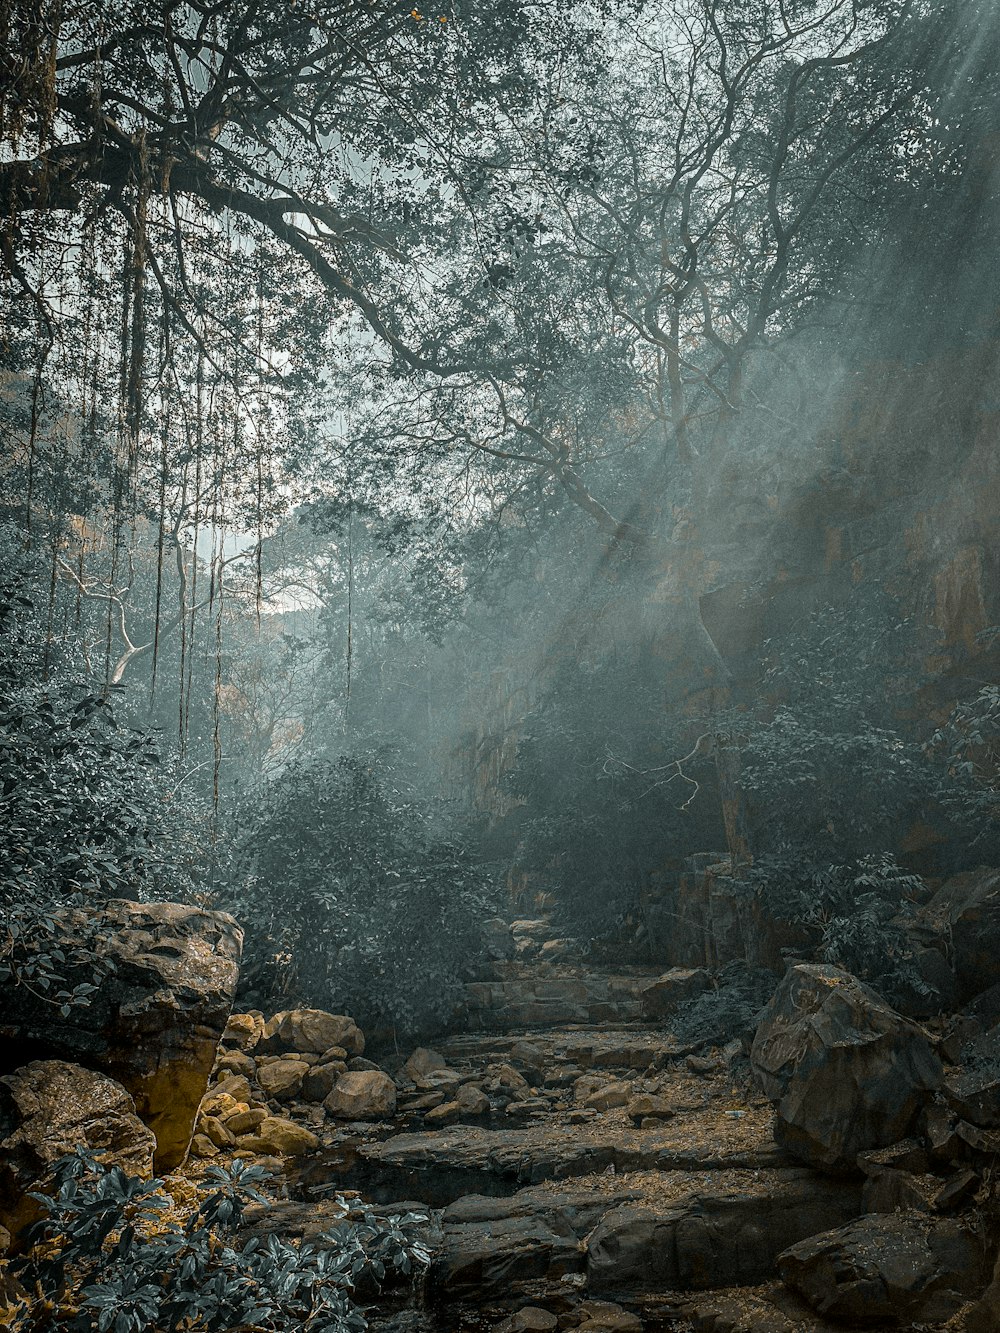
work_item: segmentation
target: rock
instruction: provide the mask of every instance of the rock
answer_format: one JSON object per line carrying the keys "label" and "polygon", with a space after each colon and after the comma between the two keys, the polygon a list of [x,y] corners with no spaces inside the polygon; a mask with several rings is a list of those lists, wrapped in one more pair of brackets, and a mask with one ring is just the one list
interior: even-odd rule
{"label": "rock", "polygon": [[528,1306],[521,1309],[511,1316],[506,1326],[512,1333],[554,1333],[558,1326],[558,1317],[550,1311],[534,1306]]}
{"label": "rock", "polygon": [[711,975],[704,968],[674,968],[660,976],[657,980],[646,986],[639,993],[643,1016],[652,1021],[659,1021],[673,1014],[680,1005],[712,987]]}
{"label": "rock", "polygon": [[1000,870],[982,867],[948,879],[918,914],[918,925],[946,944],[958,984],[960,998],[963,1003],[996,984],[996,960],[1000,951]]}
{"label": "rock", "polygon": [[442,1091],[448,1093],[453,1092],[462,1084],[462,1075],[452,1069],[443,1069],[430,1072],[418,1078],[415,1082],[415,1086],[423,1092]]}
{"label": "rock", "polygon": [[401,1071],[409,1082],[417,1083],[429,1074],[447,1069],[447,1063],[443,1056],[427,1048],[419,1047],[411,1055],[403,1066]]}
{"label": "rock", "polygon": [[514,1042],[508,1053],[509,1063],[515,1067],[526,1069],[532,1072],[539,1073],[545,1069],[547,1062],[547,1057],[545,1049],[536,1043],[525,1040]]}
{"label": "rock", "polygon": [[247,1109],[236,1113],[222,1122],[227,1130],[233,1135],[237,1137],[253,1133],[261,1123],[268,1118],[268,1112],[262,1109]]}
{"label": "rock", "polygon": [[930,1092],[940,1084],[944,1071],[924,1031],[892,1010],[876,993],[839,968],[804,963],[789,970],[766,1010],[752,1046],[751,1059],[758,1085],[776,1105],[775,1137],[782,1147],[801,1160],[825,1170],[854,1170],[858,1153],[890,1144],[907,1136]]}
{"label": "rock", "polygon": [[463,1118],[463,1109],[457,1101],[445,1101],[427,1111],[424,1117],[424,1123],[431,1129],[452,1124]]}
{"label": "rock", "polygon": [[487,958],[495,960],[512,960],[516,954],[516,947],[513,934],[508,923],[500,917],[488,919],[482,923],[481,929],[483,948]]}
{"label": "rock", "polygon": [[330,1094],[341,1075],[348,1071],[348,1065],[342,1060],[335,1061],[310,1068],[302,1078],[301,1095],[304,1100],[312,1102],[322,1102]]}
{"label": "rock", "polygon": [[961,1119],[983,1128],[1000,1128],[1000,1029],[995,1028],[982,1034],[964,1046],[959,1055],[958,1068],[949,1072],[945,1078],[942,1091],[947,1104]]}
{"label": "rock", "polygon": [[256,1128],[253,1135],[242,1140],[240,1147],[256,1153],[271,1153],[287,1156],[299,1156],[319,1149],[320,1142],[316,1135],[304,1127],[282,1117],[266,1117]]}
{"label": "rock", "polygon": [[275,1035],[279,1045],[277,1049],[324,1054],[332,1047],[340,1048],[347,1054],[357,1056],[363,1055],[365,1046],[364,1036],[351,1017],[344,1015],[336,1015],[317,1009],[298,1009],[289,1011],[281,1016]]}
{"label": "rock", "polygon": [[504,1095],[515,1100],[525,1100],[531,1097],[532,1093],[531,1087],[527,1080],[508,1063],[490,1064],[486,1069],[483,1085],[488,1092]]}
{"label": "rock", "polygon": [[870,1322],[888,1320],[903,1324],[934,1323],[949,1319],[967,1299],[978,1294],[985,1280],[985,1257],[981,1243],[954,1220],[930,1217],[917,1211],[865,1216],[836,1229],[803,1240],[777,1257],[782,1279],[820,1314],[837,1320]]}
{"label": "rock", "polygon": [[45,1190],[51,1178],[51,1168],[59,1158],[79,1148],[86,1148],[103,1162],[118,1165],[130,1175],[151,1178],[156,1138],[136,1114],[134,1100],[122,1086],[102,1074],[62,1061],[35,1061],[0,1079],[0,1222],[16,1237],[23,1227],[42,1216],[42,1207],[28,1196],[28,1191]]}
{"label": "rock", "polygon": [[641,1094],[630,1099],[626,1106],[626,1114],[636,1123],[649,1119],[658,1122],[670,1119],[676,1114],[674,1107],[665,1098],[649,1094]]}
{"label": "rock", "polygon": [[189,1151],[190,1155],[196,1158],[203,1159],[217,1156],[220,1150],[207,1135],[199,1132],[192,1136]]}
{"label": "rock", "polygon": [[432,1293],[454,1300],[509,1299],[513,1284],[541,1279],[556,1280],[565,1274],[584,1271],[584,1254],[580,1239],[568,1215],[556,1205],[543,1211],[532,1200],[496,1199],[470,1195],[447,1207],[442,1215],[443,1235],[428,1276]]}
{"label": "rock", "polygon": [[479,1116],[489,1114],[491,1107],[489,1099],[480,1087],[473,1084],[465,1084],[458,1089],[455,1100],[466,1116]]}
{"label": "rock", "polygon": [[571,938],[558,938],[545,941],[539,948],[538,955],[543,962],[563,962],[579,956],[580,950],[578,941]]}
{"label": "rock", "polygon": [[214,1072],[214,1077],[218,1079],[225,1075],[232,1075],[241,1076],[247,1079],[254,1078],[256,1073],[256,1065],[254,1060],[249,1056],[238,1050],[224,1052],[218,1059]]}
{"label": "rock", "polygon": [[1000,1326],[1000,1256],[998,1256],[993,1271],[992,1280],[978,1301],[971,1308],[965,1316],[964,1333],[996,1333]]}
{"label": "rock", "polygon": [[325,1109],[335,1117],[347,1120],[376,1120],[390,1118],[396,1111],[396,1089],[393,1080],[386,1074],[374,1071],[362,1071],[343,1074],[324,1102]]}
{"label": "rock", "polygon": [[632,1097],[632,1085],[624,1082],[615,1082],[606,1085],[589,1094],[584,1101],[584,1107],[603,1112],[614,1108],[626,1106]]}
{"label": "rock", "polygon": [[256,1047],[263,1033],[264,1023],[263,1016],[256,1012],[251,1013],[231,1014],[221,1039],[224,1046],[236,1048],[239,1052],[247,1052]]}
{"label": "rock", "polygon": [[96,951],[100,960],[113,964],[113,970],[95,969],[90,961],[68,967],[68,987],[99,978],[88,1007],[75,1007],[64,1021],[52,1004],[23,986],[8,986],[0,999],[0,1072],[10,1072],[28,1058],[65,1060],[98,1071],[121,1084],[134,1098],[137,1114],[153,1131],[157,1144],[155,1170],[167,1172],[183,1160],[233,1002],[242,946],[242,932],[231,916],[176,903],[139,903],[112,899],[101,912],[79,910],[68,917],[72,928],[87,937],[99,926]]}
{"label": "rock", "polygon": [[251,1086],[247,1078],[241,1075],[228,1075],[212,1086],[210,1091],[213,1096],[227,1096],[238,1102],[249,1102],[253,1096]]}
{"label": "rock", "polygon": [[777,1253],[835,1221],[839,1224],[856,1214],[861,1190],[852,1182],[820,1177],[805,1169],[755,1172],[754,1178],[731,1183],[724,1178],[660,1203],[627,1203],[607,1211],[588,1238],[587,1273],[591,1292],[631,1295],[655,1292],[757,1284],[770,1276]]}
{"label": "rock", "polygon": [[691,1072],[701,1077],[707,1077],[719,1072],[723,1065],[721,1058],[708,1056],[700,1056],[696,1054],[689,1054],[685,1059],[685,1066]]}
{"label": "rock", "polygon": [[581,1321],[575,1326],[578,1333],[642,1333],[643,1323],[639,1316],[624,1309],[617,1303],[594,1300],[586,1300],[577,1305],[575,1313]]}
{"label": "rock", "polygon": [[[383,1072],[379,1065],[364,1057],[360,1056],[351,1057],[347,1062],[347,1069],[353,1072]],[[325,1052],[325,1058],[330,1056],[330,1052]]]}
{"label": "rock", "polygon": [[201,1115],[197,1123],[197,1132],[208,1138],[217,1148],[222,1149],[230,1147],[236,1142],[233,1134],[224,1122],[215,1117]]}
{"label": "rock", "polygon": [[310,1072],[310,1066],[303,1062],[292,1059],[282,1059],[261,1067],[258,1071],[258,1082],[266,1097],[284,1101],[297,1097],[302,1087],[304,1077]]}

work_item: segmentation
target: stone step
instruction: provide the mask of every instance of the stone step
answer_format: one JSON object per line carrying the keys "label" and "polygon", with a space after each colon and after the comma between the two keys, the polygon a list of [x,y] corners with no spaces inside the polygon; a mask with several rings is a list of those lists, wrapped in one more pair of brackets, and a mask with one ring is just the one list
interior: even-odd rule
{"label": "stone step", "polygon": [[618,1111],[581,1124],[565,1124],[555,1119],[523,1128],[497,1129],[464,1124],[433,1131],[397,1134],[379,1141],[344,1143],[315,1156],[303,1168],[292,1190],[300,1198],[315,1198],[338,1190],[355,1189],[379,1204],[403,1197],[441,1208],[471,1193],[493,1197],[508,1195],[527,1185],[606,1172],[614,1176],[635,1171],[685,1173],[733,1170],[766,1170],[789,1164],[772,1139],[770,1108],[750,1107],[736,1112],[717,1106],[680,1110],[673,1119],[645,1129],[636,1128]]}
{"label": "stone step", "polygon": [[530,974],[511,978],[468,983],[465,988],[465,1023],[468,1028],[502,1031],[576,1023],[591,1024],[639,1021],[643,1017],[642,1004],[638,997],[640,983],[632,978],[613,978],[602,976],[551,976]]}
{"label": "stone step", "polygon": [[860,1187],[857,1182],[820,1176],[802,1167],[703,1174],[695,1186],[687,1172],[618,1178],[599,1177],[523,1190],[508,1198],[464,1197],[445,1209],[441,1216],[441,1241],[430,1275],[433,1293],[445,1300],[509,1298],[519,1285],[545,1280],[557,1285],[571,1277],[591,1295],[627,1301],[648,1293],[698,1290],[762,1283],[773,1275],[777,1253],[820,1230],[846,1222],[860,1212]]}

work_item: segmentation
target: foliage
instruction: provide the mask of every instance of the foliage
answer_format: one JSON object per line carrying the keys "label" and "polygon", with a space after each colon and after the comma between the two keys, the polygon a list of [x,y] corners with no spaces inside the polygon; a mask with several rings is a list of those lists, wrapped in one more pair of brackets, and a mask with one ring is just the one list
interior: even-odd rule
{"label": "foliage", "polygon": [[56,1164],[54,1197],[35,1194],[49,1214],[34,1230],[35,1249],[14,1270],[26,1290],[8,1325],[18,1333],[43,1326],[55,1333],[142,1333],[153,1326],[165,1333],[220,1333],[243,1325],[279,1333],[362,1333],[367,1323],[350,1296],[361,1283],[381,1284],[393,1277],[413,1278],[429,1260],[428,1252],[415,1236],[414,1225],[424,1219],[415,1214],[379,1218],[364,1206],[350,1211],[344,1201],[344,1220],[312,1243],[293,1244],[275,1237],[237,1242],[237,1229],[248,1202],[266,1202],[259,1189],[267,1177],[263,1168],[236,1160],[227,1169],[211,1166],[205,1171],[208,1188],[194,1212],[180,1222],[171,1212],[172,1201],[161,1180],[131,1177],[119,1166],[106,1167],[81,1150]]}
{"label": "foliage", "polygon": [[722,968],[717,979],[717,987],[703,992],[678,1007],[671,1021],[671,1031],[681,1043],[721,1046],[737,1038],[742,1039],[753,1032],[759,1012],[767,1002],[775,988],[775,976],[765,969],[751,969],[741,962],[734,962]]}
{"label": "foliage", "polygon": [[294,1000],[351,1012],[363,1023],[408,1034],[443,1023],[452,1013],[462,980],[476,961],[481,947],[479,922],[492,914],[487,872],[475,862],[467,846],[438,829],[442,813],[420,805],[394,785],[375,756],[351,756],[332,761],[302,761],[291,766],[264,791],[242,843],[246,880],[235,888],[231,908],[248,929],[248,968],[271,1002]]}
{"label": "foliage", "polygon": [[151,736],[119,721],[119,702],[89,673],[73,635],[47,632],[40,599],[41,573],[5,530],[0,543],[0,923],[0,978],[28,985],[61,1007],[87,1001],[91,980],[65,989],[64,974],[88,960],[96,970],[100,924],[95,917],[88,926],[75,909],[99,907],[110,898],[189,897],[193,890],[192,867],[199,854],[197,822],[182,800],[170,805],[168,781],[160,774],[158,750]]}
{"label": "foliage", "polygon": [[770,917],[779,922],[799,927],[802,933],[800,954],[815,960],[836,964],[875,987],[894,1003],[929,991],[913,961],[913,944],[907,928],[923,895],[923,880],[901,869],[890,854],[869,855],[846,863],[823,862],[799,844],[780,846],[756,859],[741,881]]}

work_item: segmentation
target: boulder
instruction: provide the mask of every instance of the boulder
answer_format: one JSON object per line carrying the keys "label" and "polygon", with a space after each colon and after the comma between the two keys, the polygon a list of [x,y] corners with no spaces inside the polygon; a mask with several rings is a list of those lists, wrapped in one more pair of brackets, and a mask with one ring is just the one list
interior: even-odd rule
{"label": "boulder", "polygon": [[636,1123],[640,1123],[644,1120],[664,1121],[673,1118],[676,1112],[672,1104],[666,1098],[646,1093],[631,1098],[626,1105],[626,1114]]}
{"label": "boulder", "polygon": [[652,1021],[661,1020],[673,1014],[680,1005],[711,988],[712,982],[710,974],[704,968],[674,968],[664,974],[641,990],[639,994],[643,1016]]}
{"label": "boulder", "polygon": [[80,910],[68,916],[70,930],[95,940],[98,968],[90,960],[69,967],[69,988],[81,981],[98,984],[87,1007],[76,1006],[64,1020],[52,1003],[23,986],[8,986],[0,999],[0,1072],[11,1072],[29,1059],[63,1060],[98,1071],[121,1084],[133,1096],[137,1113],[156,1135],[156,1171],[169,1171],[183,1159],[229,1015],[236,987],[243,934],[231,916],[176,903],[139,903],[113,899],[101,912]]}
{"label": "boulder", "polygon": [[237,1111],[221,1122],[231,1134],[238,1137],[253,1133],[262,1122],[269,1118],[267,1112],[262,1107]]}
{"label": "boulder", "polygon": [[942,942],[951,960],[958,986],[960,1001],[964,1002],[995,985],[997,980],[997,958],[1000,951],[1000,869],[982,867],[952,877],[946,881],[919,913],[917,926],[925,935]]}
{"label": "boulder", "polygon": [[222,1036],[222,1044],[226,1047],[241,1052],[248,1052],[256,1047],[263,1033],[264,1023],[263,1016],[258,1012],[247,1012],[249,1013],[231,1014]]}
{"label": "boulder", "polygon": [[373,1071],[359,1071],[342,1074],[323,1104],[327,1111],[337,1118],[347,1120],[380,1120],[390,1118],[396,1111],[396,1089],[393,1080],[385,1073]]}
{"label": "boulder", "polygon": [[767,1097],[776,1104],[775,1138],[786,1150],[808,1164],[830,1171],[853,1171],[859,1153],[906,1138],[931,1092],[941,1084],[943,1068],[924,1031],[892,1009],[872,990],[838,967],[805,963],[790,969],[767,1007],[753,1044],[751,1058],[756,1079]]}
{"label": "boulder", "polygon": [[284,1101],[298,1096],[305,1076],[309,1074],[311,1067],[306,1063],[292,1059],[281,1059],[258,1068],[257,1080],[266,1097]]}
{"label": "boulder", "polygon": [[342,1059],[311,1067],[303,1077],[301,1087],[301,1096],[306,1100],[312,1102],[322,1102],[330,1093],[341,1075],[347,1071],[348,1067]]}
{"label": "boulder", "polygon": [[461,1086],[456,1093],[455,1099],[465,1116],[479,1116],[489,1114],[491,1108],[489,1099],[479,1086],[468,1083]]}
{"label": "boulder", "polygon": [[836,1320],[865,1322],[890,1321],[907,1326],[948,1320],[969,1298],[978,1295],[987,1277],[982,1242],[953,1219],[931,1217],[917,1210],[866,1216],[833,1230],[807,1238],[778,1256],[778,1267],[784,1281],[820,1314]]}
{"label": "boulder", "polygon": [[417,1083],[431,1073],[447,1070],[447,1063],[443,1056],[432,1050],[420,1046],[411,1055],[402,1068],[402,1073],[407,1081]]}
{"label": "boulder", "polygon": [[281,1117],[266,1117],[256,1127],[251,1135],[241,1140],[240,1147],[250,1152],[291,1156],[299,1156],[317,1150],[320,1144],[318,1137],[303,1126]]}
{"label": "boulder", "polygon": [[55,1161],[78,1148],[85,1148],[107,1164],[118,1165],[130,1175],[151,1178],[156,1138],[136,1115],[134,1099],[121,1085],[101,1074],[63,1061],[36,1061],[0,1078],[0,1221],[15,1237],[24,1227],[43,1215],[39,1202],[27,1197],[29,1191],[45,1191]]}
{"label": "boulder", "polygon": [[584,1107],[603,1112],[615,1108],[626,1106],[632,1098],[632,1085],[624,1082],[613,1082],[595,1090],[587,1096],[584,1102]]}
{"label": "boulder", "polygon": [[363,1056],[365,1045],[364,1037],[351,1016],[335,1015],[318,1009],[296,1009],[284,1013],[280,1017],[275,1034],[270,1034],[269,1041],[279,1050],[323,1054],[333,1047],[341,1048],[347,1055]]}

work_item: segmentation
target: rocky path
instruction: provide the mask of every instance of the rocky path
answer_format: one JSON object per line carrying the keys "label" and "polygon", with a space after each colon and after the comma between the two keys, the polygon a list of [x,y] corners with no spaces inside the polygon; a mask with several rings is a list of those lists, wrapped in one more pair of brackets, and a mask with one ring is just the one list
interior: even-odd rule
{"label": "rocky path", "polygon": [[642,1327],[788,1333],[825,1327],[774,1280],[774,1258],[791,1244],[854,1218],[861,1210],[861,1185],[819,1175],[784,1157],[773,1141],[770,1105],[751,1091],[747,1061],[739,1045],[700,1053],[678,1043],[664,1024],[641,1017],[658,978],[653,969],[599,970],[579,963],[564,940],[557,951],[521,936],[522,958],[497,961],[494,978],[469,985],[468,1029],[415,1052],[397,1068],[383,1055],[379,1063],[394,1075],[398,1101],[393,1119],[334,1120],[306,1101],[287,1099],[285,1113],[315,1130],[318,1146],[298,1157],[288,1179],[289,1200],[249,1215],[260,1233],[316,1234],[339,1213],[338,1196],[354,1191],[389,1210],[425,1210],[433,1259],[420,1310],[393,1311],[385,1327],[548,1329],[636,1330]]}

